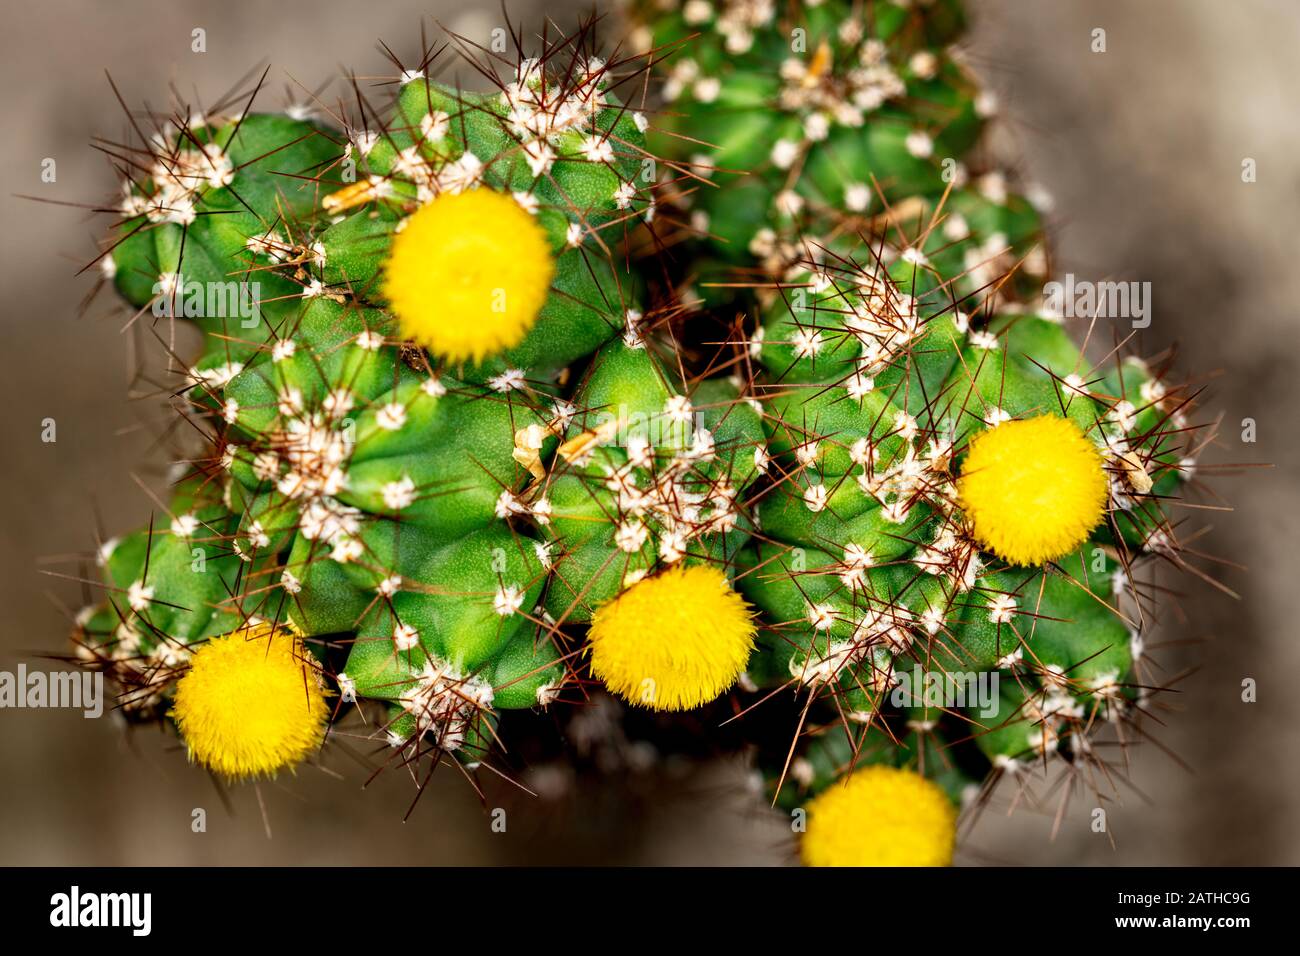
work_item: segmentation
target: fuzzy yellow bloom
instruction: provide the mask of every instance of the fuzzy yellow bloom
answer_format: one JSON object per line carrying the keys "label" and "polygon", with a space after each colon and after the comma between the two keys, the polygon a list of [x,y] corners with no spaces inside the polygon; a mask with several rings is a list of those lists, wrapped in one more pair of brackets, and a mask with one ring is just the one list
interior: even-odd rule
{"label": "fuzzy yellow bloom", "polygon": [[661,711],[689,710],[713,700],[734,684],[749,660],[756,630],[752,610],[719,570],[708,566],[674,567],[638,582],[595,611],[589,632],[592,672],[614,693],[633,704]]}
{"label": "fuzzy yellow bloom", "polygon": [[171,713],[185,741],[191,759],[231,779],[268,776],[302,761],[321,746],[329,713],[320,680],[301,641],[287,629],[263,622],[210,640],[196,650],[187,673],[178,681]]}
{"label": "fuzzy yellow bloom", "polygon": [[1107,480],[1099,450],[1072,421],[1050,415],[1005,422],[977,435],[972,441],[958,481],[959,500],[981,545],[1012,564],[1030,566],[1052,561],[1078,548],[1103,517],[1108,498]]}
{"label": "fuzzy yellow bloom", "polygon": [[951,863],[955,841],[957,812],[951,801],[937,785],[915,772],[888,766],[868,766],[835,784],[808,803],[807,829],[801,840],[801,855],[805,865],[847,867],[878,866],[946,866]]}
{"label": "fuzzy yellow bloom", "polygon": [[444,193],[418,209],[397,233],[384,266],[383,290],[404,336],[450,362],[477,361],[519,344],[534,323],[546,300],[555,264],[544,228],[510,196],[481,188],[456,194]]}

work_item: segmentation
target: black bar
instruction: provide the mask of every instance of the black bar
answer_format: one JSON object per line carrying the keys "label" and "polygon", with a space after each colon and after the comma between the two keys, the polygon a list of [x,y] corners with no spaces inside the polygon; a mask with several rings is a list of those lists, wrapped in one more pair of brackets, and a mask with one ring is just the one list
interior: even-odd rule
{"label": "black bar", "polygon": [[[491,948],[513,939],[560,947],[594,944],[620,949],[630,939],[700,951],[711,940],[734,947],[785,936],[804,945],[856,938],[875,946],[894,936],[915,941],[917,932],[983,934],[999,926],[1021,932],[1039,929],[1087,945],[1100,933],[1149,936],[1199,934],[1221,943],[1261,927],[1279,934],[1295,919],[1288,907],[1295,874],[1288,869],[1002,868],[932,870],[644,869],[203,868],[15,868],[0,871],[0,924],[13,939],[36,933],[88,942],[249,945],[254,951],[278,942],[337,953],[344,944],[384,948],[447,943],[449,933]],[[77,922],[99,912],[118,917],[116,927],[67,926],[75,885],[80,906]],[[143,899],[99,894],[149,894],[148,935],[144,935]]]}

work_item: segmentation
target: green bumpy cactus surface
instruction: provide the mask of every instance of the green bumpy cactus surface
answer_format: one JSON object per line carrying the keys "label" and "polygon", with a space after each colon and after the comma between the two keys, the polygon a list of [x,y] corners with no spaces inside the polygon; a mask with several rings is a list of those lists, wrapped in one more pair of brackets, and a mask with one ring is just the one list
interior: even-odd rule
{"label": "green bumpy cactus surface", "polygon": [[[677,189],[708,249],[698,267],[705,275],[756,259],[775,274],[840,236],[904,226],[913,234],[913,253],[928,256],[942,276],[961,292],[985,291],[1019,262],[1025,275],[1040,276],[1044,267],[1038,212],[1030,202],[1008,189],[1008,175],[974,156],[972,151],[996,105],[995,97],[980,88],[950,45],[964,21],[957,3],[861,5],[832,0],[823,3],[790,5],[721,0],[716,3],[633,4],[648,21],[639,39],[662,50],[663,96],[669,102],[653,148],[678,161]],[[717,287],[701,289],[706,302],[724,299]],[[1025,281],[1012,276],[1009,292]],[[875,254],[897,254],[888,245]]]}

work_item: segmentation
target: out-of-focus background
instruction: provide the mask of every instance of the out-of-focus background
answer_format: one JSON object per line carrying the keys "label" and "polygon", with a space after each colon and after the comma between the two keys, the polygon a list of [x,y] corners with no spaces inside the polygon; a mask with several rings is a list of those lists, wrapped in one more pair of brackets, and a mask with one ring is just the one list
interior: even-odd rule
{"label": "out-of-focus background", "polygon": [[[1152,282],[1155,318],[1143,341],[1148,352],[1179,344],[1179,370],[1206,382],[1205,413],[1222,417],[1221,440],[1204,454],[1205,465],[1267,462],[1275,466],[1212,475],[1213,489],[1236,510],[1187,514],[1210,528],[1196,548],[1249,566],[1219,570],[1240,601],[1185,578],[1155,638],[1170,677],[1191,669],[1150,745],[1135,750],[1122,804],[1108,806],[1109,838],[1090,829],[1092,798],[1071,799],[1051,841],[1058,795],[1008,816],[1006,788],[972,826],[959,858],[962,863],[1193,864],[1300,864],[1300,638],[1293,609],[1300,521],[1296,411],[1300,406],[1300,289],[1295,222],[1300,216],[1300,87],[1293,61],[1300,44],[1300,7],[1282,0],[1169,0],[1068,2],[973,0],[969,60],[999,96],[1008,134],[1023,152],[1023,172],[1053,193],[1057,272]],[[382,37],[400,57],[417,59],[421,16],[482,42],[502,19],[497,3],[358,3],[324,0],[255,4],[176,0],[166,5],[45,0],[9,10],[0,65],[8,95],[0,105],[4,291],[3,570],[0,574],[0,670],[65,648],[66,615],[87,597],[77,582],[39,573],[76,571],[65,559],[94,546],[96,522],[109,535],[142,523],[153,504],[142,488],[163,488],[166,457],[155,441],[156,402],[128,399],[131,340],[119,332],[127,316],[106,296],[80,317],[77,304],[94,280],[73,275],[93,254],[100,222],[75,208],[36,204],[16,193],[65,202],[99,202],[117,188],[107,161],[87,145],[92,134],[121,140],[126,122],[103,72],[110,71],[127,103],[166,107],[169,84],[193,102],[217,97],[262,59],[272,62],[269,104],[303,98],[348,67],[377,80],[395,72],[372,42]],[[413,781],[387,772],[363,790],[368,772],[342,755],[277,782],[223,793],[187,763],[176,740],[152,729],[130,734],[112,717],[87,722],[75,712],[0,710],[0,864],[781,863],[792,861],[787,826],[765,812],[739,765],[618,772],[609,788],[577,788],[557,775],[531,777],[535,790],[562,798],[534,800],[492,789],[488,803],[507,807],[504,834],[455,772],[439,773],[405,823]],[[550,0],[543,9],[560,27],[572,26],[588,6]],[[512,0],[507,6],[514,21],[540,30],[543,5]],[[207,53],[190,52],[195,27],[207,32]],[[1241,702],[1245,678],[1258,681],[1258,702]],[[45,158],[57,161],[57,182],[40,181]],[[57,443],[40,441],[46,418],[57,421]],[[207,810],[207,832],[192,832],[194,809]],[[1106,53],[1090,52],[1096,28],[1106,30]],[[1242,182],[1242,161],[1255,160],[1258,181]],[[1257,442],[1240,440],[1246,418],[1256,422]]]}

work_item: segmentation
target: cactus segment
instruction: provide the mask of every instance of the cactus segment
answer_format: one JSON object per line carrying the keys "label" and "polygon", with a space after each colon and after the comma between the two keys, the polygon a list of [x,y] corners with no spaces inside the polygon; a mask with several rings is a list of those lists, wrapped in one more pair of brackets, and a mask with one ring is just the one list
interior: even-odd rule
{"label": "cactus segment", "polygon": [[[1095,321],[1085,350],[1044,297],[1043,197],[1010,175],[980,141],[997,107],[952,46],[964,23],[960,4],[756,4],[738,0],[632,3],[641,47],[655,50],[667,117],[650,143],[677,163],[664,185],[682,211],[706,306],[753,311],[743,347],[757,368],[751,388],[763,407],[765,477],[756,484],[755,532],[736,559],[737,588],[759,612],[759,630],[745,679],[768,700],[784,687],[800,700],[801,734],[764,765],[781,806],[844,806],[859,791],[864,805],[891,792],[884,768],[909,767],[955,803],[971,797],[970,784],[1009,772],[1024,776],[1059,751],[1077,766],[1099,761],[1089,739],[1098,725],[1130,722],[1147,693],[1139,678],[1145,598],[1133,587],[1134,568],[1153,555],[1176,560],[1176,537],[1162,506],[1192,471],[1185,396],[1134,359],[1094,366]],[[847,811],[834,839],[807,834],[802,843],[807,862],[866,863],[873,853],[851,854],[861,822]],[[913,861],[944,862],[947,856],[913,848]]]}

